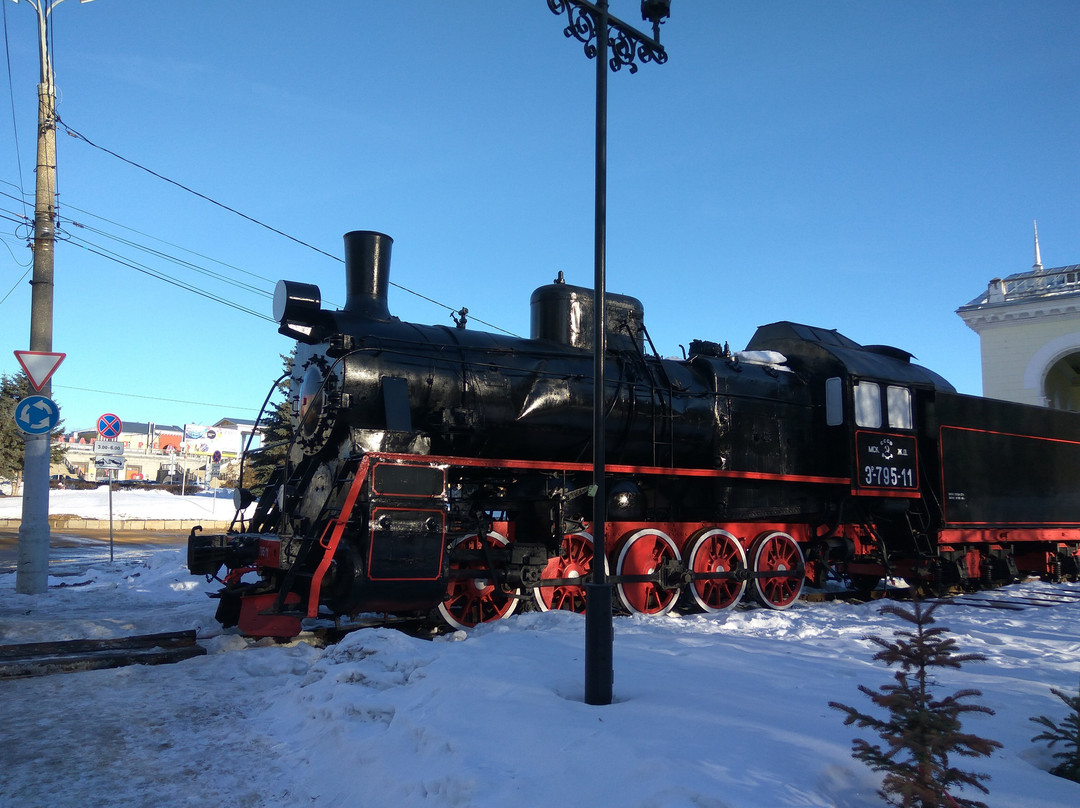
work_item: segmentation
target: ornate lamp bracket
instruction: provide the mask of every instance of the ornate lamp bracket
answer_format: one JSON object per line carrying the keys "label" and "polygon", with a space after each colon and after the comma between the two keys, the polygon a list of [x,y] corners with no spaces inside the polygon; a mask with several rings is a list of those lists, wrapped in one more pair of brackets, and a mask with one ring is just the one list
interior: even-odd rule
{"label": "ornate lamp bracket", "polygon": [[654,38],[649,37],[590,2],[583,0],[547,0],[548,8],[556,15],[566,14],[568,23],[564,30],[565,37],[576,39],[583,44],[585,55],[591,59],[596,58],[597,52],[596,42],[597,28],[602,18],[607,19],[610,52],[609,65],[614,73],[626,66],[631,74],[638,71],[638,62],[664,64],[669,56],[658,40],[660,20],[653,20]]}

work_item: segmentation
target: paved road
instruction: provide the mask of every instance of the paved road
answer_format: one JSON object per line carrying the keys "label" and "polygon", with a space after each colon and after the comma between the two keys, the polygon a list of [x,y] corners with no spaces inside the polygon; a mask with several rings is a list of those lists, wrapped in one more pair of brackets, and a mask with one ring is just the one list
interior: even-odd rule
{"label": "paved road", "polygon": [[[91,563],[108,563],[110,556],[110,540],[108,531],[87,530],[78,532],[50,533],[49,575],[63,575],[78,572]],[[187,533],[183,532],[167,531],[125,531],[113,534],[113,560],[129,559],[147,556],[151,551],[165,548],[186,548]],[[18,531],[0,531],[0,574],[15,572],[17,568],[18,552]]]}

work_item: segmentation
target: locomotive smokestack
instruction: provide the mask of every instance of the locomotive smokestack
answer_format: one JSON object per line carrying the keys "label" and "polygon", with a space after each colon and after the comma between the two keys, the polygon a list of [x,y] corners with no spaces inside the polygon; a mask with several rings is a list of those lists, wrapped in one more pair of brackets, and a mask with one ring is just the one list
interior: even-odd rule
{"label": "locomotive smokestack", "polygon": [[344,235],[346,275],[346,303],[343,311],[355,313],[369,319],[386,320],[391,319],[387,303],[391,249],[394,240],[389,236],[375,231],[352,231]]}

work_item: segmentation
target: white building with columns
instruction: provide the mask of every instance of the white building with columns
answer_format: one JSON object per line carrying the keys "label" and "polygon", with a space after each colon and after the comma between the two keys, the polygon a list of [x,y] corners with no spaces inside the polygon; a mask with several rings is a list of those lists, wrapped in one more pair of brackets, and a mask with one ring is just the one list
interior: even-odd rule
{"label": "white building with columns", "polygon": [[991,280],[985,292],[957,310],[957,314],[980,336],[983,394],[987,397],[1080,412],[1080,264],[1047,269],[1042,266],[1036,225],[1034,238],[1035,262],[1031,270]]}

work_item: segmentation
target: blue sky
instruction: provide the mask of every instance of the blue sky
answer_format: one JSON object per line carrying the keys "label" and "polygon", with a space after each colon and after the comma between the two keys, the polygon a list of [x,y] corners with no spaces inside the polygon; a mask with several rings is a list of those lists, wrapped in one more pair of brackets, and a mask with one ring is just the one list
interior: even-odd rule
{"label": "blue sky", "polygon": [[[641,298],[653,342],[667,356],[697,337],[742,347],[758,325],[786,319],[837,329],[859,342],[896,344],[970,394],[981,392],[978,339],[954,313],[994,278],[1031,268],[1033,219],[1037,219],[1045,266],[1080,263],[1080,8],[1076,1],[841,2],[676,0],[662,34],[670,62],[609,76],[608,289]],[[594,67],[543,0],[273,2],[188,0],[67,0],[53,14],[60,119],[88,140],[337,257],[349,229],[379,229],[395,238],[391,281],[519,335],[529,334],[529,293],[562,270],[571,284],[592,285]],[[329,303],[344,303],[343,266],[127,164],[62,130],[57,141],[61,228],[73,238],[56,246],[54,349],[69,354],[52,382],[67,428],[89,428],[107,410],[126,420],[181,424],[255,415],[291,346],[269,319],[273,286],[281,278],[317,283]],[[32,215],[38,59],[35,15],[26,4],[5,2],[8,76],[0,127],[0,207],[6,216]],[[24,232],[3,218],[0,255],[0,371],[18,371],[12,350],[28,348],[30,297]],[[449,310],[394,288],[389,309],[407,321],[450,324]],[[91,244],[260,314],[237,310],[93,254]],[[612,13],[637,24],[637,0],[611,0]],[[215,278],[171,262],[165,256],[181,256]]]}

